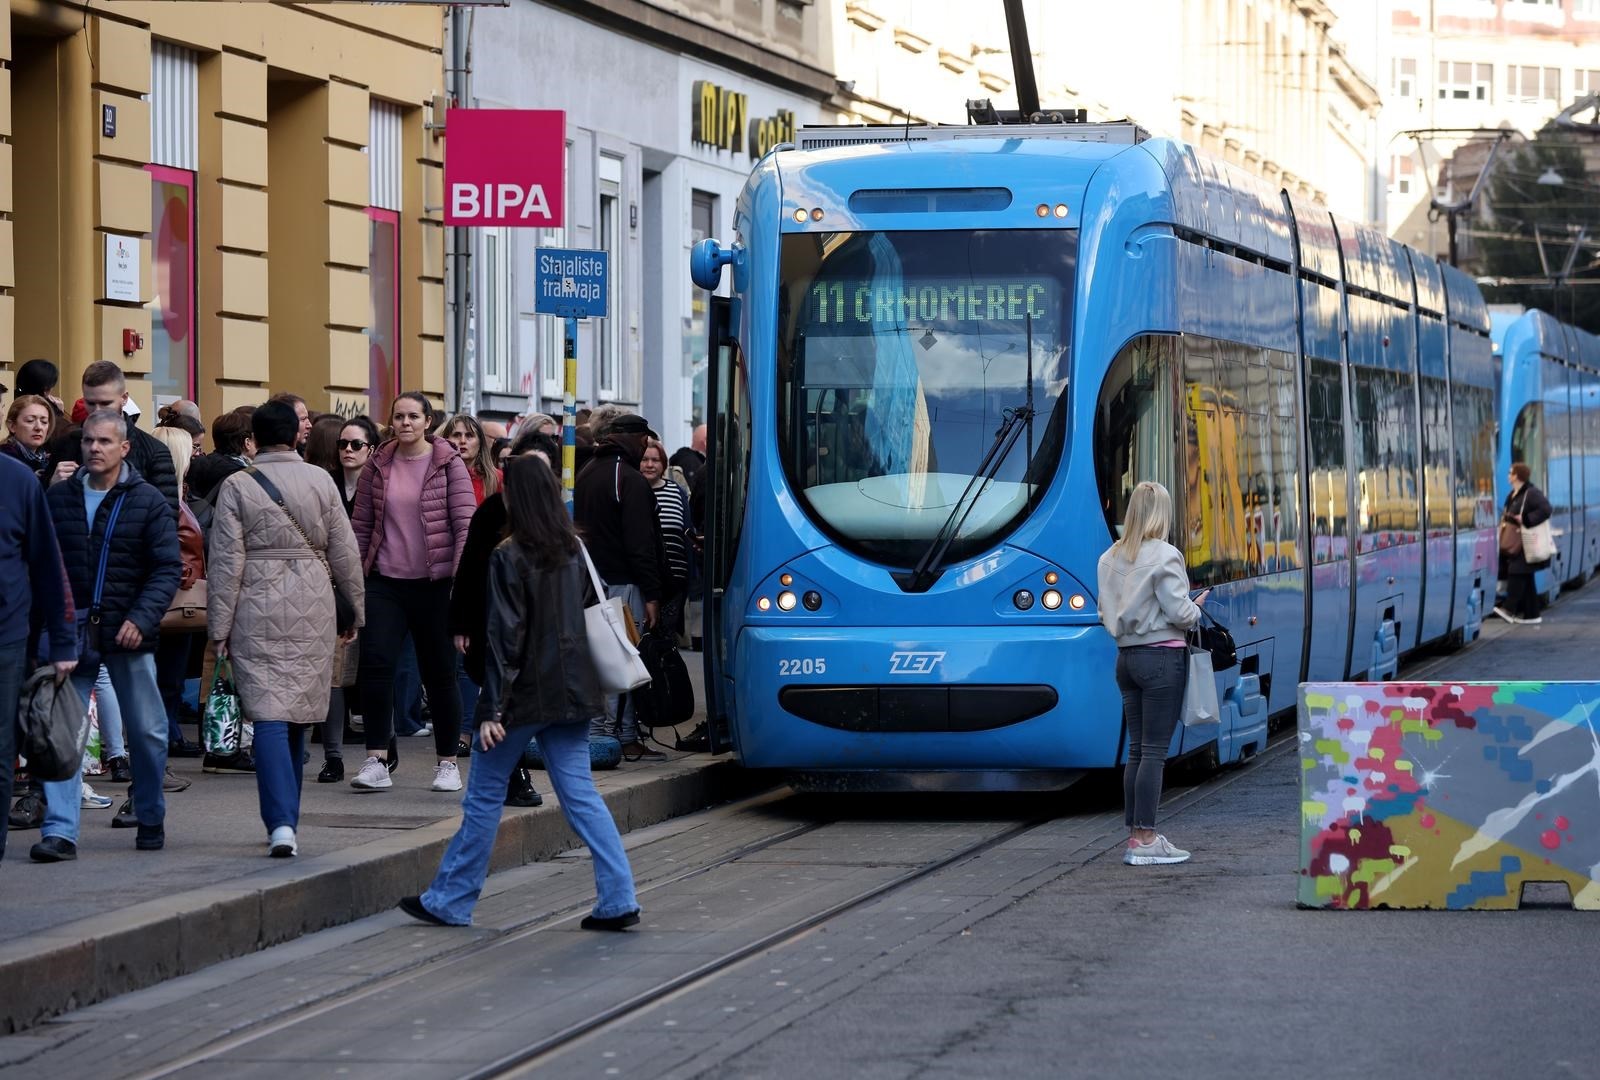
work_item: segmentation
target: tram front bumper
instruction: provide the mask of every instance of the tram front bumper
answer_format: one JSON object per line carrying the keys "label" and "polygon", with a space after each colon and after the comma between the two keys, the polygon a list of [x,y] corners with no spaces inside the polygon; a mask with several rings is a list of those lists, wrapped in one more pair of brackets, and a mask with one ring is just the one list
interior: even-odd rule
{"label": "tram front bumper", "polygon": [[1122,737],[1120,697],[1114,682],[1115,646],[1098,625],[921,628],[911,637],[904,627],[745,628],[736,651],[734,720],[740,757],[752,767],[816,770],[1078,770],[1116,765]]}

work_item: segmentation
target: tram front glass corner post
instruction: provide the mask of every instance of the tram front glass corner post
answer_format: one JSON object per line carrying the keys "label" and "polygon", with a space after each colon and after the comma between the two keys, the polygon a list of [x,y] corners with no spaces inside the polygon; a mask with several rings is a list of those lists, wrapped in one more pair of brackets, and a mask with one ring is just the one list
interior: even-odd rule
{"label": "tram front glass corner post", "polygon": [[567,509],[571,512],[573,508],[573,494],[575,482],[575,429],[577,382],[577,317],[568,316],[564,320],[564,414],[561,471],[562,486]]}

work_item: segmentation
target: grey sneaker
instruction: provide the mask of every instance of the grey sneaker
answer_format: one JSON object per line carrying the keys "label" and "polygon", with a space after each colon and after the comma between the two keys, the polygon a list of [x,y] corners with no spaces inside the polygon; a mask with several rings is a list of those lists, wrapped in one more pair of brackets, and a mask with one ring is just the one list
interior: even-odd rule
{"label": "grey sneaker", "polygon": [[1158,834],[1149,844],[1130,843],[1126,846],[1123,857],[1124,863],[1130,865],[1158,865],[1182,863],[1190,858],[1190,852],[1174,847],[1165,836]]}

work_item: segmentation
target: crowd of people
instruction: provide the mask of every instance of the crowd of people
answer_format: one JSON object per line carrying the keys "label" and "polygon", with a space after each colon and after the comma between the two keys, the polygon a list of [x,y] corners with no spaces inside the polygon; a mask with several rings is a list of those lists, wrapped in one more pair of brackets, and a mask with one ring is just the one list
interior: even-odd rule
{"label": "crowd of people", "polygon": [[[562,503],[559,422],[540,413],[506,425],[465,414],[444,417],[421,392],[398,394],[386,417],[316,415],[291,392],[202,421],[194,401],[165,404],[147,432],[117,364],[97,361],[83,371],[80,399],[69,410],[58,395],[56,365],[37,359],[19,368],[0,458],[0,701],[12,710],[24,678],[47,663],[91,705],[100,739],[71,779],[39,783],[18,773],[16,717],[0,715],[0,859],[7,829],[40,829],[29,856],[42,864],[76,859],[82,810],[115,804],[85,781],[86,774],[129,789],[111,824],[134,829],[139,851],[164,848],[166,797],[191,783],[168,767],[172,757],[201,757],[204,773],[254,773],[269,855],[297,855],[302,771],[320,734],[320,783],[344,782],[347,739],[362,739],[366,753],[347,781],[354,794],[390,790],[405,736],[433,737],[432,791],[463,792],[460,758],[469,757],[461,826],[431,889],[402,906],[429,922],[464,924],[481,887],[502,806],[541,803],[526,762],[531,754],[547,772],[569,822],[595,853],[598,899],[589,928],[618,930],[638,920],[631,878],[615,827],[589,775],[593,742],[614,739],[622,760],[657,760],[630,696],[605,698],[585,649],[583,607],[596,601],[581,553],[586,548],[609,597],[620,597],[645,632],[681,633],[694,580],[704,429],[670,458],[646,418],[610,403],[578,414],[578,471],[571,515]],[[183,689],[196,673],[204,696],[221,664],[250,731],[249,745],[206,745]]]}

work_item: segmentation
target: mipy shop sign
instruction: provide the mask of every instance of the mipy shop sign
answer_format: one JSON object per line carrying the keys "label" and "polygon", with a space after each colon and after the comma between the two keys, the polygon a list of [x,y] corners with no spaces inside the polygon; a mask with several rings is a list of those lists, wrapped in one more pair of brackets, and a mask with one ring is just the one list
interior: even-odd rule
{"label": "mipy shop sign", "polygon": [[512,226],[552,228],[563,226],[564,111],[558,110],[485,110],[451,109],[446,114],[445,186],[446,190],[445,223],[452,226]]}

